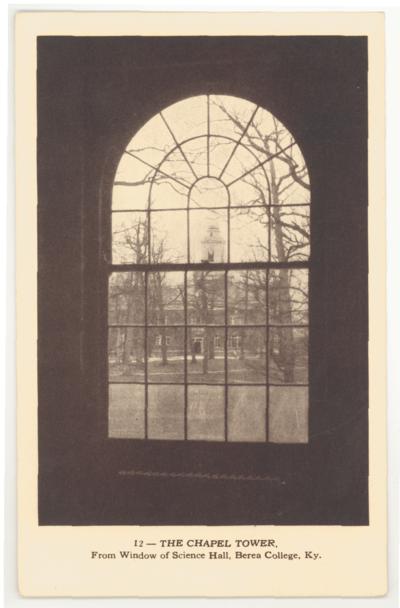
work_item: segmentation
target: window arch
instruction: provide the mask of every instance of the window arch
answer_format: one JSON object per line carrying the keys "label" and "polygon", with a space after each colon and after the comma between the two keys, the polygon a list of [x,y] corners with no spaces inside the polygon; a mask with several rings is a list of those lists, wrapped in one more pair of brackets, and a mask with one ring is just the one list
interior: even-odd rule
{"label": "window arch", "polygon": [[271,113],[249,101],[230,96],[202,95],[175,103],[154,116],[131,138],[118,165],[113,186],[111,232],[112,258],[109,268],[108,352],[109,386],[109,436],[122,438],[244,442],[307,443],[308,439],[308,299],[310,187],[306,164],[294,137]]}

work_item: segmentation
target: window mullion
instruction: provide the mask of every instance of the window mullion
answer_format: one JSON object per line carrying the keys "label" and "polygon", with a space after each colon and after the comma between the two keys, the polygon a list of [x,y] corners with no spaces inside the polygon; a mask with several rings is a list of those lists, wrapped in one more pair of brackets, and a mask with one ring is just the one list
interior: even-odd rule
{"label": "window mullion", "polygon": [[148,271],[143,274],[145,279],[144,284],[144,305],[145,309],[144,320],[144,371],[145,395],[145,418],[144,422],[145,430],[145,439],[148,439]]}
{"label": "window mullion", "polygon": [[228,319],[228,271],[226,270],[224,274],[224,319],[225,323],[224,334],[224,369],[225,389],[224,396],[225,394],[224,407],[224,435],[225,441],[228,441],[228,354],[227,356],[228,350],[227,351],[228,343],[228,331],[227,327]]}
{"label": "window mullion", "polygon": [[270,335],[269,326],[269,274],[270,270],[267,268],[266,275],[266,405],[265,424],[266,442],[269,443],[269,370],[270,364],[269,359],[270,355],[269,351],[270,347],[269,342],[269,333]]}
{"label": "window mullion", "polygon": [[187,362],[188,352],[187,354],[188,332],[187,305],[187,270],[184,273],[184,439],[187,440],[188,436],[188,381]]}

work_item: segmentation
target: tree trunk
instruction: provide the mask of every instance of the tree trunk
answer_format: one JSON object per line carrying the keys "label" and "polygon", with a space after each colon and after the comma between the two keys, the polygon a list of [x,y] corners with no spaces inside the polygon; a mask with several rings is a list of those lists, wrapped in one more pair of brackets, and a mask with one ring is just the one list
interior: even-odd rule
{"label": "tree trunk", "polygon": [[[144,287],[141,275],[138,273],[129,273],[129,284],[126,296],[127,300],[126,323],[135,323],[135,316],[140,308],[137,300],[141,293],[144,293]],[[124,331],[125,335],[123,351],[123,363],[128,366],[131,362],[131,357],[134,356],[137,363],[143,363],[143,340],[135,340],[135,330],[131,328],[125,328]]]}
{"label": "tree trunk", "polygon": [[215,331],[213,328],[209,328],[208,331],[208,337],[209,349],[208,351],[209,355],[209,359],[212,360],[215,358],[215,346],[214,341],[215,335]]}
{"label": "tree trunk", "polygon": [[204,333],[203,354],[203,374],[207,375],[208,371],[209,349],[209,344],[208,333],[207,328]]}
{"label": "tree trunk", "polygon": [[[158,304],[159,316],[159,320],[160,324],[164,326],[166,321],[165,307],[164,302],[162,287],[162,278],[160,273],[156,273],[154,277],[155,281],[156,293],[156,303]],[[161,348],[162,364],[163,366],[168,364],[168,350],[166,330],[165,327],[162,327],[161,332]]]}
{"label": "tree trunk", "polygon": [[[249,285],[249,274],[247,270],[245,274],[244,291],[244,299],[243,322],[245,326],[248,321],[248,307]],[[245,336],[246,332],[242,329],[240,333],[240,360],[245,360]]]}
{"label": "tree trunk", "polygon": [[190,345],[191,359],[191,363],[194,364],[197,362],[196,355],[196,353],[194,341],[192,336],[192,332],[190,328],[188,328],[188,340]]}
{"label": "tree trunk", "polygon": [[166,329],[163,327],[161,331],[161,347],[162,361],[162,365],[167,365],[168,363],[168,349],[167,342]]}
{"label": "tree trunk", "polygon": [[[278,353],[277,357],[273,357],[276,363],[283,374],[283,378],[285,382],[294,382],[295,354],[295,348],[293,330],[290,326],[286,328],[278,331]],[[287,261],[284,246],[284,238],[280,213],[281,213],[278,187],[277,186],[275,169],[273,160],[270,164],[271,178],[271,196],[273,205],[272,210],[273,225],[275,232],[275,242],[278,261],[282,262]],[[288,325],[292,322],[289,273],[288,269],[283,268],[279,270],[278,297],[278,302],[277,315],[280,323]]]}

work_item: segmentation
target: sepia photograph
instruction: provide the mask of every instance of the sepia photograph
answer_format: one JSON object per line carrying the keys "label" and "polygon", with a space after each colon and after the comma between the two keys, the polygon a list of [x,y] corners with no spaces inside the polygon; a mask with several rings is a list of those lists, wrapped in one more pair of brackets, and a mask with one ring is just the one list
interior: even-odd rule
{"label": "sepia photograph", "polygon": [[369,526],[368,467],[368,49],[367,36],[61,36],[37,36],[38,334],[38,520],[40,526],[147,525],[320,525]]}

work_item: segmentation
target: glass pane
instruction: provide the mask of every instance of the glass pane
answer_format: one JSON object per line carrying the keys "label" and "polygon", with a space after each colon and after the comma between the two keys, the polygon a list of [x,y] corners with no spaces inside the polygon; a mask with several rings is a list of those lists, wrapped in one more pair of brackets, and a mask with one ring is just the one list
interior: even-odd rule
{"label": "glass pane", "polygon": [[184,439],[184,386],[161,386],[149,386],[148,391],[148,439],[162,439],[179,440]]}
{"label": "glass pane", "polygon": [[244,137],[244,143],[252,148],[261,161],[273,154],[276,154],[281,149],[290,144],[292,139],[289,133],[282,123],[281,123],[269,112],[263,108],[259,108],[250,125]]}
{"label": "glass pane", "polygon": [[154,175],[154,170],[135,158],[128,154],[124,153],[118,166],[114,180],[114,184],[112,196],[112,206],[113,210],[119,210],[130,209],[143,210],[147,208],[148,204],[149,187]]}
{"label": "glass pane", "polygon": [[109,280],[108,303],[108,320],[109,324],[137,324],[139,325],[144,323],[144,282],[145,280],[144,273],[136,272],[117,272],[111,274]]}
{"label": "glass pane", "polygon": [[265,340],[265,329],[259,327],[252,329],[247,329],[239,328],[228,330],[228,383],[261,384],[266,382]]}
{"label": "glass pane", "polygon": [[187,260],[187,211],[156,211],[151,213],[151,253],[150,258],[152,263],[185,263]]}
{"label": "glass pane", "polygon": [[308,329],[304,328],[280,328],[276,327],[269,330],[269,379],[270,383],[297,384],[308,383]]}
{"label": "glass pane", "polygon": [[270,323],[275,324],[308,324],[308,269],[280,269],[278,270],[270,270],[269,275],[269,315]]}
{"label": "glass pane", "polygon": [[286,387],[288,386],[276,387],[269,387],[269,439],[271,442],[284,443],[308,443],[308,387]]}
{"label": "glass pane", "polygon": [[253,383],[257,384],[266,382],[266,332],[264,328],[259,327],[257,328],[242,328],[228,329],[228,383]]}
{"label": "glass pane", "polygon": [[187,272],[187,301],[188,323],[200,325],[211,324],[224,324],[225,320],[225,284],[224,271],[203,271]]}
{"label": "glass pane", "polygon": [[148,277],[147,297],[148,299],[148,308],[147,312],[149,325],[172,325],[184,323],[184,272],[149,272]]}
{"label": "glass pane", "polygon": [[225,362],[224,358],[225,344],[225,330],[212,327],[189,327],[188,332],[187,357],[187,370],[189,382],[198,383],[223,384],[225,381]]}
{"label": "glass pane", "polygon": [[177,188],[178,192],[183,192],[186,190],[187,195],[190,187],[198,177],[194,172],[194,169],[189,160],[182,152],[182,150],[178,147],[166,157],[165,161],[159,166],[159,174],[156,176],[159,181],[169,177],[170,185]]}
{"label": "glass pane", "polygon": [[310,229],[309,214],[309,206],[303,206],[295,207],[285,206],[283,207],[275,206],[271,208],[271,224],[272,230],[271,257],[272,261],[283,262],[297,260],[304,260],[308,259],[310,251],[309,242]]}
{"label": "glass pane", "polygon": [[175,146],[173,139],[159,113],[147,122],[135,135],[129,143],[126,150],[155,167],[157,167],[169,150]]}
{"label": "glass pane", "polygon": [[213,177],[204,177],[197,181],[191,190],[189,202],[191,208],[205,208],[228,207],[229,199],[228,190],[222,182]]}
{"label": "glass pane", "polygon": [[190,98],[176,103],[163,110],[162,114],[166,119],[178,142],[200,135],[207,135],[207,97],[203,95]]}
{"label": "glass pane", "polygon": [[[228,164],[224,170],[222,178],[227,185],[240,182],[243,182],[251,184],[256,184],[259,179],[253,175],[253,171],[257,171],[256,168],[259,162],[258,158],[254,154],[251,146],[247,147],[241,144],[236,149]],[[262,183],[263,188],[265,188],[265,179]]]}
{"label": "glass pane", "polygon": [[269,187],[266,173],[262,167],[260,167],[233,184],[229,188],[232,207],[261,205],[264,206],[269,204],[270,198]]}
{"label": "glass pane", "polygon": [[268,261],[268,212],[266,208],[248,207],[246,208],[230,209],[230,262],[237,262]]}
{"label": "glass pane", "polygon": [[246,100],[231,96],[222,96],[210,95],[210,132],[213,134],[224,135],[232,138],[236,141],[240,138],[257,106]]}
{"label": "glass pane", "polygon": [[298,147],[296,146],[292,149],[297,152],[298,162],[291,160],[291,167],[292,173],[288,171],[287,158],[285,162],[278,158],[273,161],[276,169],[275,174],[275,179],[278,178],[280,186],[278,187],[273,203],[280,205],[310,205],[310,190],[308,172],[304,160]]}
{"label": "glass pane", "polygon": [[169,209],[186,209],[188,201],[188,190],[174,180],[166,178],[166,177],[158,172],[156,178],[150,192],[151,208],[156,210]]}
{"label": "glass pane", "polygon": [[227,210],[200,210],[193,207],[189,213],[190,229],[190,262],[200,262],[221,263],[227,260]]}
{"label": "glass pane", "polygon": [[144,330],[139,328],[117,327],[119,328],[109,328],[108,339],[109,381],[128,382],[144,382]]}
{"label": "glass pane", "polygon": [[[275,130],[273,137],[276,138],[277,144],[271,146],[267,139],[266,149],[269,155],[281,152],[270,161],[265,163],[264,166],[268,174],[273,191],[272,204],[277,205],[306,205],[310,204],[310,190],[308,173],[303,156],[299,148],[288,131],[281,125],[282,129],[280,132]],[[287,150],[283,148],[290,146]]]}
{"label": "glass pane", "polygon": [[136,184],[132,182],[117,181],[113,188],[113,210],[143,210],[147,209],[149,197],[149,183],[141,184]]}
{"label": "glass pane", "polygon": [[207,137],[197,137],[181,146],[183,154],[188,162],[191,166],[196,176],[200,178],[208,174],[207,147]]}
{"label": "glass pane", "polygon": [[224,441],[224,425],[225,421],[224,410],[224,387],[202,386],[188,386],[188,407],[187,418],[188,439],[195,440],[220,441]]}
{"label": "glass pane", "polygon": [[210,175],[218,177],[222,174],[236,146],[236,143],[224,137],[210,137],[209,144],[210,148]]}
{"label": "glass pane", "polygon": [[228,322],[230,325],[251,324],[258,324],[265,325],[266,321],[266,270],[240,270],[240,271],[228,271]]}
{"label": "glass pane", "polygon": [[266,387],[234,387],[230,386],[228,389],[228,441],[264,442],[266,439]]}
{"label": "glass pane", "polygon": [[145,421],[144,412],[145,406],[144,389],[144,385],[126,384],[109,384],[108,434],[110,438],[134,438],[143,439],[145,436]]}
{"label": "glass pane", "polygon": [[182,382],[184,379],[184,328],[164,327],[162,328],[149,328],[147,333],[148,339],[148,378],[149,382],[168,383]]}
{"label": "glass pane", "polygon": [[138,212],[124,213],[112,213],[112,261],[114,264],[135,263],[148,263],[148,243],[147,212]]}

